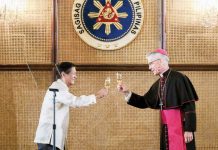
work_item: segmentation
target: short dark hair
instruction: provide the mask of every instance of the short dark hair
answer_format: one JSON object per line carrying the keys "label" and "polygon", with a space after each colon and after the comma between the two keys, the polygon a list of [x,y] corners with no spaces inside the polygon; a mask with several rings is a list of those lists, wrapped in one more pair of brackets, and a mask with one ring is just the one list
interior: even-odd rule
{"label": "short dark hair", "polygon": [[62,62],[58,64],[57,63],[56,70],[57,73],[56,74],[59,79],[61,77],[61,73],[63,72],[67,74],[69,74],[71,71],[72,67],[76,67],[75,64],[74,64],[70,62]]}

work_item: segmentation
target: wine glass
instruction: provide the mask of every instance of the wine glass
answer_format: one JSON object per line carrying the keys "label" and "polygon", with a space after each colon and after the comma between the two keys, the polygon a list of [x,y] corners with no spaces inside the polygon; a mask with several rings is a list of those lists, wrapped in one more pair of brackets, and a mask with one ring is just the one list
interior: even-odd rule
{"label": "wine glass", "polygon": [[107,77],[105,80],[105,85],[104,85],[107,90],[108,88],[109,90],[111,81],[110,77]]}
{"label": "wine glass", "polygon": [[122,74],[118,72],[116,73],[117,79],[117,84],[121,84],[122,82]]}

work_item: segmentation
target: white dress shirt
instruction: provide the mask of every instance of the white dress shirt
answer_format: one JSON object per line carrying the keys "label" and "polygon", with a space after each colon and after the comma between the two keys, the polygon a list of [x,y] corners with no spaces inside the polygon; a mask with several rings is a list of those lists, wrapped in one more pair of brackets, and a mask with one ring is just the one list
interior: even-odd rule
{"label": "white dress shirt", "polygon": [[[95,95],[84,96],[77,97],[72,94],[69,92],[69,88],[67,86],[62,80],[58,79],[57,81],[53,82],[51,86],[48,88],[54,88],[59,90],[56,95],[56,102],[55,106],[56,114],[56,147],[57,147],[62,150],[64,149],[65,137],[66,139],[68,129],[69,119],[69,107],[76,107],[87,106],[91,104],[95,104],[96,103],[96,99]],[[34,142],[36,143],[49,144],[53,145],[53,92],[47,90],[44,99],[42,106],[41,111],[39,122],[37,129],[35,138]]]}
{"label": "white dress shirt", "polygon": [[125,101],[128,102],[132,95],[132,94],[131,90],[127,95],[124,96]]}

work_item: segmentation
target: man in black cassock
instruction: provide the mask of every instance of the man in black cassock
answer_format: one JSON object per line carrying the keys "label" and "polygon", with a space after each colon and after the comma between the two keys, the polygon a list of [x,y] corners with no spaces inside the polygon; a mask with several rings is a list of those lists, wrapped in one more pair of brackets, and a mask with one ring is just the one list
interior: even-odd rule
{"label": "man in black cassock", "polygon": [[194,133],[196,130],[196,120],[195,103],[198,99],[196,92],[191,82],[187,76],[179,72],[175,71],[170,68],[168,64],[169,60],[166,50],[162,49],[157,49],[147,55],[148,65],[149,63],[149,69],[156,75],[160,76],[160,77],[143,96],[141,96],[133,92],[129,91],[126,85],[122,83],[118,84],[118,90],[123,93],[128,104],[142,109],[147,108],[160,109],[161,121],[161,129],[160,150],[195,150],[195,144]]}

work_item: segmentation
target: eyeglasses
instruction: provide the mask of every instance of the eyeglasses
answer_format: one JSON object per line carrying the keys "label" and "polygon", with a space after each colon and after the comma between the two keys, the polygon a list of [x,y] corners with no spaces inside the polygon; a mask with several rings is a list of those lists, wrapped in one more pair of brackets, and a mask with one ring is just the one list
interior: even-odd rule
{"label": "eyeglasses", "polygon": [[154,60],[148,64],[150,66],[155,62],[161,59],[157,59],[155,60]]}

